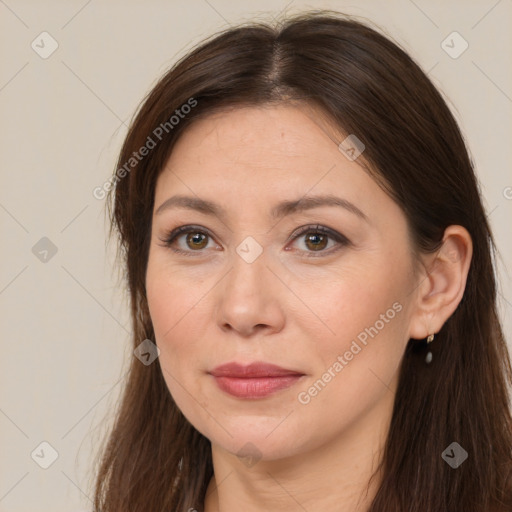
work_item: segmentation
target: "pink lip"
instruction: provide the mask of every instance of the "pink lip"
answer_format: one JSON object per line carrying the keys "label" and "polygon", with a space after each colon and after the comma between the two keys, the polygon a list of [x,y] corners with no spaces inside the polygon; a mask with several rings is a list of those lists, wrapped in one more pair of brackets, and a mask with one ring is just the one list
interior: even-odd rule
{"label": "pink lip", "polygon": [[214,377],[256,378],[263,377],[279,377],[293,375],[304,375],[300,372],[287,369],[272,364],[261,362],[255,362],[248,365],[244,365],[234,362],[221,365],[210,372]]}
{"label": "pink lip", "polygon": [[278,366],[262,362],[256,362],[246,366],[233,362],[216,367],[211,373],[220,389],[238,398],[262,398],[282,389],[288,388],[300,379],[304,374],[294,370],[285,369]]}

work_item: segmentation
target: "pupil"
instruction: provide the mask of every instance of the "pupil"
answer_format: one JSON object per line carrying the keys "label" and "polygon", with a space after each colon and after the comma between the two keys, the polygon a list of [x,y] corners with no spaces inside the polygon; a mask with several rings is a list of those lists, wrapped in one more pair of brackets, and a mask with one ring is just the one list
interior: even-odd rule
{"label": "pupil", "polygon": [[[318,234],[308,235],[308,242],[312,242],[314,248],[323,248],[325,245],[326,236]],[[314,239],[322,239],[318,242],[320,243],[315,243]]]}
{"label": "pupil", "polygon": [[203,243],[206,236],[206,235],[199,233],[194,233],[196,234],[189,235],[189,241],[191,241],[193,245],[200,245],[202,241]]}

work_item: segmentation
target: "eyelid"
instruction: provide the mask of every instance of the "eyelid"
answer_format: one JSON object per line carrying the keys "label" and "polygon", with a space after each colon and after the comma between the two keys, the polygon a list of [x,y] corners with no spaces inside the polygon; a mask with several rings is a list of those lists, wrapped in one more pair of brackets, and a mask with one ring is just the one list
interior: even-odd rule
{"label": "eyelid", "polygon": [[335,230],[323,225],[319,224],[307,225],[296,229],[290,236],[289,241],[293,241],[298,237],[306,233],[312,232],[316,232],[328,235],[332,238],[338,241],[342,241],[346,243],[351,242],[344,235],[340,233]]}
{"label": "eyelid", "polygon": [[[310,224],[298,228],[291,234],[286,243],[287,245],[291,242],[293,242],[306,233],[318,233],[326,235],[337,243],[338,246],[325,251],[307,251],[299,250],[299,252],[305,253],[307,257],[320,257],[329,255],[335,252],[339,249],[346,246],[352,245],[352,242],[345,236],[335,230],[319,224]],[[197,225],[182,225],[166,233],[163,238],[158,238],[162,241],[162,246],[170,248],[177,253],[192,256],[200,255],[205,252],[202,250],[195,251],[191,250],[185,250],[177,249],[172,246],[181,235],[191,233],[201,233],[207,235],[210,239],[215,240],[215,238],[208,229]]]}
{"label": "eyelid", "polygon": [[303,226],[294,231],[290,237],[288,242],[293,242],[306,233],[319,233],[327,236],[331,239],[337,242],[337,246],[323,251],[299,251],[306,254],[306,257],[321,257],[330,255],[342,248],[352,244],[350,240],[345,236],[337,231],[317,223],[316,225],[309,225]]}
{"label": "eyelid", "polygon": [[195,255],[194,253],[200,254],[205,251],[195,251],[189,250],[185,251],[171,247],[181,235],[191,233],[199,233],[206,234],[210,239],[215,240],[215,238],[208,229],[201,226],[195,225],[183,225],[169,231],[165,234],[163,238],[158,238],[162,241],[162,246],[170,248],[175,252],[181,254],[191,255]]}

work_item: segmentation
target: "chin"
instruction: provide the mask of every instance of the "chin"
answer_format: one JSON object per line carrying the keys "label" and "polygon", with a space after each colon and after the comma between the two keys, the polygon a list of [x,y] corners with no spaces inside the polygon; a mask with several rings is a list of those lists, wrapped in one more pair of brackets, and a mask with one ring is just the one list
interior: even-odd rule
{"label": "chin", "polygon": [[307,440],[302,438],[289,428],[285,429],[282,424],[276,428],[277,422],[273,419],[272,428],[268,428],[268,421],[258,425],[257,421],[252,417],[248,417],[244,420],[234,421],[230,424],[223,424],[226,430],[217,425],[213,430],[202,429],[201,433],[210,440],[212,444],[238,457],[248,466],[256,460],[269,461],[282,459],[296,455],[302,451],[310,444]]}

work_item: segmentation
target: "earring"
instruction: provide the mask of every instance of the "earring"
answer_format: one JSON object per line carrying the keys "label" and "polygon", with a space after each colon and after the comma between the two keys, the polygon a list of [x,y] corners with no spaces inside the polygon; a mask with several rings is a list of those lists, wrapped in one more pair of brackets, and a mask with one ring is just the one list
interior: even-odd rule
{"label": "earring", "polygon": [[[429,349],[429,351],[426,356],[425,361],[428,365],[429,364],[432,362],[433,356],[431,351]],[[430,334],[427,338],[427,344],[431,343],[434,339],[434,334]]]}

